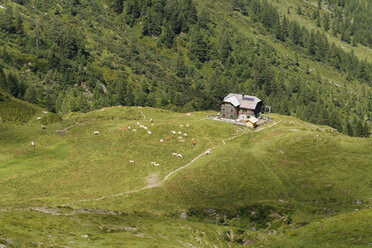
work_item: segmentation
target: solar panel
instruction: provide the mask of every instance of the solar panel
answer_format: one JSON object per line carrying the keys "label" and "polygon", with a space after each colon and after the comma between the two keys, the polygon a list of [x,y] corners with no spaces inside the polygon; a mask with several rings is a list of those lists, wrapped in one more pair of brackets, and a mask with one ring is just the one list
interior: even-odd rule
{"label": "solar panel", "polygon": [[243,96],[243,100],[254,101],[255,99],[254,98],[244,97]]}

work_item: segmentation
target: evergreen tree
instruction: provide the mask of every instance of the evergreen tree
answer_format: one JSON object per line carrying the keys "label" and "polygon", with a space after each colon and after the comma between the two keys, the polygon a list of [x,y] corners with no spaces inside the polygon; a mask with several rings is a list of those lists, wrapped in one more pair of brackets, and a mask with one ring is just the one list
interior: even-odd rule
{"label": "evergreen tree", "polygon": [[37,96],[38,94],[35,86],[32,85],[28,87],[25,94],[25,100],[31,103],[37,104],[35,103],[39,102],[37,100]]}
{"label": "evergreen tree", "polygon": [[323,26],[325,31],[328,31],[330,27],[330,23],[329,16],[326,14],[324,14],[323,21]]}
{"label": "evergreen tree", "polygon": [[161,44],[165,46],[167,48],[172,48],[174,46],[175,40],[175,34],[172,29],[170,24],[169,23],[163,27],[163,31],[162,32],[159,40]]}
{"label": "evergreen tree", "polygon": [[189,49],[191,53],[192,57],[196,58],[197,59],[201,62],[205,62],[208,58],[208,46],[207,42],[200,29],[197,25],[191,32],[190,42],[190,46]]}

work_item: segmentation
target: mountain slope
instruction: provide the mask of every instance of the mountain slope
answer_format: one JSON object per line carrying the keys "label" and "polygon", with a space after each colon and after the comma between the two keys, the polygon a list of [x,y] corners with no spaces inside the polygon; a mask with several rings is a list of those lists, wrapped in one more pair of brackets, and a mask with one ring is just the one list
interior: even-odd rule
{"label": "mountain slope", "polygon": [[5,8],[0,10],[1,20],[2,50],[0,63],[4,72],[0,78],[1,86],[16,96],[62,114],[72,111],[88,111],[106,106],[125,105],[137,105],[158,107],[182,111],[217,109],[222,98],[230,91],[248,93],[259,97],[276,112],[297,117],[310,122],[329,125],[351,136],[367,136],[366,124],[371,118],[371,64],[345,51],[339,45],[328,42],[325,32],[313,32],[300,22],[301,18],[291,14],[284,16],[282,3],[280,13],[266,1],[235,1],[231,3],[224,1],[161,1],[157,2],[119,1],[90,1],[82,0],[74,2],[18,1],[22,4],[3,1]]}
{"label": "mountain slope", "polygon": [[[249,130],[226,123],[211,120],[205,117],[213,112],[176,113],[160,109],[131,107],[111,107],[83,114],[75,113],[65,116],[63,120],[46,125],[46,129],[42,129],[37,121],[24,124],[3,123],[0,127],[1,144],[0,167],[0,192],[2,196],[0,203],[0,222],[7,228],[0,231],[0,242],[10,240],[26,246],[32,242],[47,244],[64,245],[70,241],[77,246],[105,245],[112,246],[118,243],[114,240],[126,240],[135,247],[140,242],[147,246],[153,238],[159,246],[188,246],[188,241],[208,248],[211,243],[222,246],[239,246],[245,242],[274,242],[269,236],[284,233],[323,218],[370,207],[371,139],[348,137],[329,127],[310,124],[291,117],[272,115],[273,121],[255,130]],[[170,234],[165,226],[171,222],[177,232]],[[25,229],[24,218],[34,219]],[[76,229],[76,222],[85,223],[83,229]],[[313,245],[325,242],[321,240],[308,240]],[[53,227],[49,231],[39,232],[46,225]],[[203,154],[208,149],[213,149],[210,155]],[[172,153],[182,154],[182,158],[174,157]],[[61,233],[62,239],[56,239],[57,233]],[[335,240],[335,244],[342,243],[343,239]],[[191,144],[192,137],[196,141],[196,145]],[[35,148],[30,145],[31,141],[35,142]],[[291,240],[283,239],[290,245]],[[185,141],[180,143],[178,136]]]}

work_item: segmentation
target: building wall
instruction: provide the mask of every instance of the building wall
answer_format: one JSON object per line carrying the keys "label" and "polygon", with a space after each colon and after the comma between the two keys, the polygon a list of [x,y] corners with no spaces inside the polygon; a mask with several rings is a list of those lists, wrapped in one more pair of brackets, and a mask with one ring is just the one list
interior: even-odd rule
{"label": "building wall", "polygon": [[229,103],[223,103],[221,106],[221,116],[222,118],[231,119],[237,119],[238,117],[238,115],[237,108],[236,108],[232,105]]}
{"label": "building wall", "polygon": [[239,109],[239,114],[242,115],[251,116],[255,115],[254,110],[246,109]]}

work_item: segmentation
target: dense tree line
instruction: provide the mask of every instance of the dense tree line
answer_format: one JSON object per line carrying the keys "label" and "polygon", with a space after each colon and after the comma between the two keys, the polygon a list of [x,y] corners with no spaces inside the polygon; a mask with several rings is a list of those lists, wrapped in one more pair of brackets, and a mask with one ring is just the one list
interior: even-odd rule
{"label": "dense tree line", "polygon": [[262,41],[254,41],[226,21],[214,19],[210,9],[198,8],[194,0],[108,0],[108,10],[97,1],[75,0],[54,5],[47,1],[21,2],[31,11],[12,4],[7,5],[7,11],[0,10],[1,45],[0,54],[0,87],[17,97],[46,107],[51,111],[63,114],[73,111],[88,111],[106,106],[122,105],[133,106],[137,105],[159,107],[182,111],[217,109],[224,96],[230,92],[243,92],[256,95],[272,106],[274,111],[282,114],[293,115],[307,121],[331,126],[344,133],[355,136],[368,136],[367,120],[371,118],[372,104],[365,101],[370,97],[371,65],[365,61],[360,61],[352,54],[346,53],[328,41],[324,34],[308,30],[295,22],[290,22],[285,16],[281,18],[275,8],[265,1],[253,0],[233,0],[231,7],[249,18],[262,33],[270,35],[297,52],[299,56],[304,56],[325,64],[346,75],[348,79],[366,83],[362,99],[351,93],[345,87],[335,88],[326,83],[326,79],[308,69],[304,71],[297,59],[284,59],[274,48]]}

